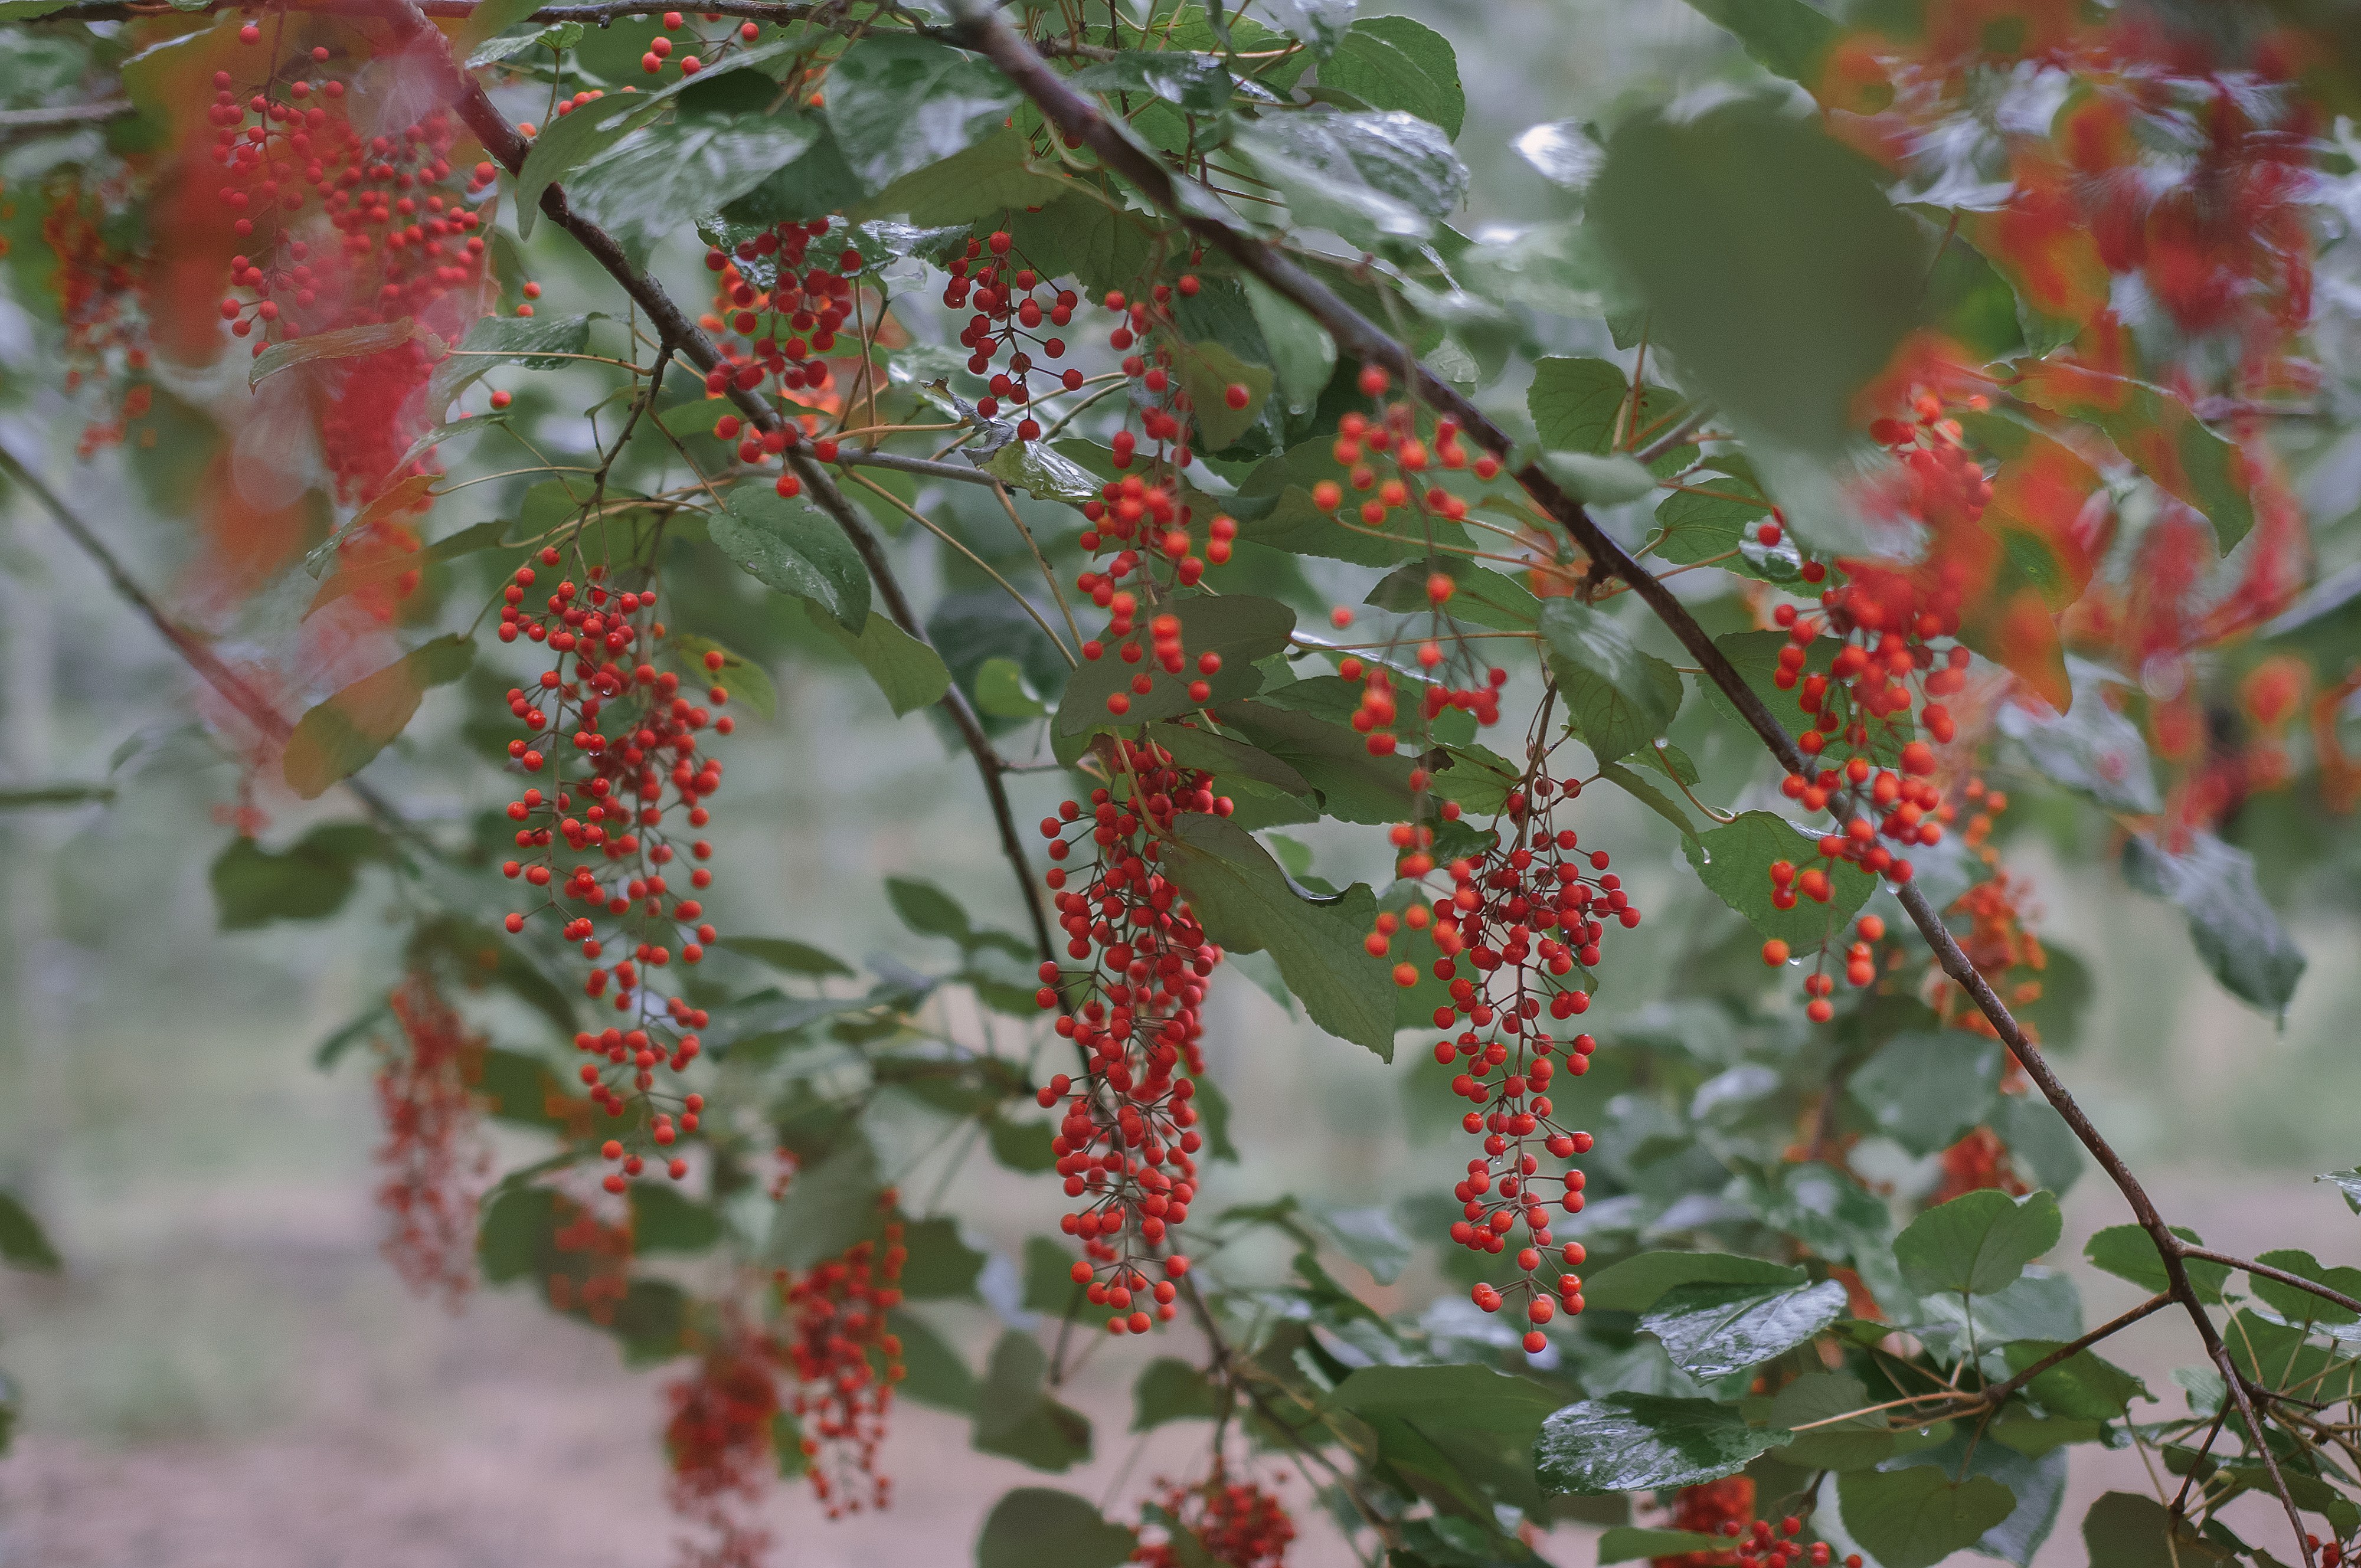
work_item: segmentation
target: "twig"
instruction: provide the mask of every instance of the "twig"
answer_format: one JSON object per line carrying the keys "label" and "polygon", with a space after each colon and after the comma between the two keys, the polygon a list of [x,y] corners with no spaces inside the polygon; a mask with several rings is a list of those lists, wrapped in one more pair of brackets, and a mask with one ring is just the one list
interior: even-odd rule
{"label": "twig", "polygon": [[1987,1405],[1995,1406],[2052,1367],[2172,1303],[2173,1299],[2169,1293],[2159,1293],[2092,1331],[2047,1354],[2004,1381],[1988,1386],[1981,1391],[1980,1399]]}
{"label": "twig", "polygon": [[52,107],[0,111],[0,134],[44,130],[71,126],[104,122],[135,113],[137,108],[128,100],[117,99],[86,104],[60,105]]}
{"label": "twig", "polygon": [[2254,1261],[2184,1244],[2180,1248],[2182,1255],[2217,1263],[2309,1292],[2353,1312],[2361,1313],[2361,1302],[2316,1281]]}

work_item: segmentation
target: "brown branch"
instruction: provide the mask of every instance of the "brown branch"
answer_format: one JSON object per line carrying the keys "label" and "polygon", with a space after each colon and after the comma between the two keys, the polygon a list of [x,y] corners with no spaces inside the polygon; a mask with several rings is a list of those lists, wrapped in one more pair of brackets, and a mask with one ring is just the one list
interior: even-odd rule
{"label": "brown branch", "polygon": [[2335,1290],[2321,1283],[2256,1261],[2183,1244],[2180,1249],[2183,1255],[2217,1263],[2306,1291],[2357,1314],[2361,1314],[2361,1301]]}
{"label": "brown branch", "polygon": [[[0,468],[20,484],[48,510],[56,523],[99,568],[116,595],[137,609],[192,671],[236,707],[271,742],[283,748],[295,728],[268,699],[222,661],[201,638],[179,623],[133,578],[120,558],[32,471],[4,447],[0,447]],[[340,781],[369,812],[398,835],[416,840],[416,830],[377,791],[355,777]]]}
{"label": "brown branch", "polygon": [[1977,1396],[1983,1404],[1996,1406],[2049,1369],[2172,1303],[2173,1299],[2169,1292],[2158,1294],[2069,1343],[2063,1345],[2004,1381],[1988,1386]]}
{"label": "brown branch", "polygon": [[[562,187],[553,182],[543,192],[539,208],[620,284],[679,356],[707,373],[724,362],[711,340],[651,276],[634,268],[611,236],[571,209]],[[513,175],[521,170],[529,147],[490,101],[480,83],[453,58],[446,41],[414,0],[370,0],[403,46],[414,49],[443,77],[441,96],[453,106],[493,159]],[[955,680],[938,703],[966,747],[985,788],[1004,854],[1019,882],[1038,948],[1044,962],[1056,962],[1057,950],[1004,782],[1006,768]],[[891,620],[920,643],[932,646],[876,535],[804,443],[789,445],[785,458],[814,501],[839,525],[865,564]],[[777,411],[754,392],[731,381],[728,394],[750,422],[766,433],[786,428]]]}
{"label": "brown branch", "polygon": [[[695,7],[701,14],[783,25],[805,20],[838,32],[875,31],[867,21],[855,22],[846,16],[848,5],[841,0],[714,0]],[[38,22],[117,21],[147,17],[202,15],[247,7],[251,0],[214,0],[188,8],[141,0],[81,0],[27,21]],[[607,0],[603,3],[547,5],[515,18],[515,25],[573,22],[601,27],[619,20],[680,10],[679,0]],[[419,0],[419,13],[435,20],[467,20],[478,9],[476,0]],[[311,0],[302,9],[383,16],[383,9],[377,0]],[[924,23],[906,22],[895,29],[924,37],[942,37],[944,29]]]}
{"label": "brown branch", "polygon": [[[1281,251],[1220,216],[1220,201],[1201,186],[1184,195],[1180,176],[1100,114],[1095,104],[1074,91],[1000,16],[971,0],[955,0],[954,40],[989,59],[1065,136],[1082,144],[1191,234],[1303,310],[1328,332],[1342,352],[1399,373],[1422,400],[1455,422],[1467,437],[1505,462],[1514,461],[1514,442],[1461,392],[1421,365],[1407,347],[1361,314]],[[1905,882],[1894,891],[1946,972],[1963,987],[2006,1046],[2125,1197],[2159,1251],[2171,1297],[2184,1307],[2213,1361],[2227,1357],[2221,1340],[2188,1277],[2180,1244],[2138,1180],[2072,1096],[1983,976],[1976,970],[1918,885]],[[1528,462],[1512,474],[1535,504],[1566,531],[1601,576],[1620,576],[1669,630],[1789,773],[1807,773],[1810,765],[1789,734],[1670,588],[1609,536],[1536,462]],[[2297,1541],[2308,1568],[2315,1560],[2300,1529]],[[2281,1487],[2281,1499],[2294,1519],[2294,1503]]]}

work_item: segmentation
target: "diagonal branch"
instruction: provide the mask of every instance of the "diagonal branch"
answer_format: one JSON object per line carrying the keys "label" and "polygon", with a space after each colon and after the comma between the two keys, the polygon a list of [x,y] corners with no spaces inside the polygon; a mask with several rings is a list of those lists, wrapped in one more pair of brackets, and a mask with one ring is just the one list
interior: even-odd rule
{"label": "diagonal branch", "polygon": [[[1075,91],[995,12],[972,0],[955,0],[954,40],[989,59],[1068,138],[1080,143],[1200,240],[1307,313],[1327,331],[1343,352],[1400,374],[1421,400],[1454,420],[1472,441],[1505,462],[1514,462],[1514,441],[1460,391],[1419,363],[1412,353],[1273,246],[1229,221],[1217,196],[1175,172]],[[2173,1235],[2141,1183],[2085,1113],[1982,975],[1974,968],[1920,887],[1903,883],[1895,894],[1945,971],[1963,987],[2004,1042],[2116,1186],[2158,1248],[2168,1277],[2169,1297],[2186,1309],[2212,1360],[2226,1361],[2226,1352],[2183,1266],[2184,1245]],[[1536,462],[1527,462],[1512,475],[1538,507],[1560,525],[1592,561],[1594,575],[1620,577],[1676,638],[1788,773],[1806,773],[1809,765],[1789,734],[1670,588],[1615,542]],[[2298,1542],[2308,1565],[2314,1558],[2300,1530]],[[2294,1518],[2294,1506],[2282,1486],[2281,1499]]]}
{"label": "diagonal branch", "polygon": [[[439,96],[451,104],[490,155],[513,176],[521,170],[529,148],[491,102],[478,81],[456,60],[446,41],[414,0],[369,0],[401,45],[442,78]],[[707,373],[724,362],[711,340],[652,277],[634,267],[610,235],[571,209],[563,188],[554,182],[544,191],[539,208],[623,288],[677,356]],[[1057,950],[1005,788],[1006,764],[991,743],[973,707],[954,680],[938,704],[964,743],[985,788],[1002,849],[1022,889],[1037,946],[1045,963],[1055,962]],[[868,569],[891,620],[914,639],[932,646],[876,535],[807,447],[799,442],[787,447],[785,459],[814,500],[841,528]],[[766,433],[785,428],[777,411],[754,392],[731,381],[728,394],[751,422]]]}
{"label": "diagonal branch", "polygon": [[2184,1244],[2182,1250],[2183,1255],[2221,1264],[2311,1293],[2351,1311],[2361,1314],[2361,1301],[2318,1282],[2284,1270],[2251,1260]]}

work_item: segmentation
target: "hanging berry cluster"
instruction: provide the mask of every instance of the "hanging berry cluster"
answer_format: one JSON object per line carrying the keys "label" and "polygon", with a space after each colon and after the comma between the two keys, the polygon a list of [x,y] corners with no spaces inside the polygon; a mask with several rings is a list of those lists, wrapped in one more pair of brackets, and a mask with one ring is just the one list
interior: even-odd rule
{"label": "hanging berry cluster", "polygon": [[[1667,1529],[1729,1539],[1730,1546],[1652,1558],[1652,1568],[1829,1568],[1836,1560],[1827,1541],[1802,1542],[1805,1520],[1791,1514],[1775,1522],[1754,1518],[1756,1489],[1752,1479],[1741,1475],[1681,1488],[1672,1496]],[[1845,1568],[1861,1568],[1861,1558],[1854,1554],[1842,1559]]]}
{"label": "hanging berry cluster", "polygon": [[[736,243],[732,248],[708,247],[705,265],[718,276],[712,309],[701,321],[709,331],[732,334],[719,345],[724,360],[705,378],[708,393],[719,396],[733,388],[752,392],[774,381],[780,396],[818,394],[829,385],[832,372],[824,356],[835,349],[839,334],[861,309],[856,291],[865,263],[845,230],[833,252],[827,250],[831,227],[843,228],[843,220],[822,217],[805,222],[785,221]],[[724,441],[737,441],[740,459],[751,466],[776,457],[801,438],[793,423],[768,433],[744,424],[736,416],[723,416],[715,432]],[[801,490],[795,475],[780,476],[780,494],[793,496]]]}
{"label": "hanging berry cluster", "polygon": [[1086,380],[1080,368],[1053,369],[1038,362],[1062,360],[1069,346],[1063,338],[1038,329],[1067,327],[1082,300],[1072,289],[1055,289],[1019,255],[1012,256],[1012,236],[997,230],[983,239],[969,239],[965,256],[950,260],[942,303],[954,310],[972,309],[957,342],[970,351],[969,371],[988,378],[988,394],[976,402],[977,412],[987,420],[997,416],[1005,401],[1019,411],[1016,437],[1027,442],[1040,439],[1044,430],[1031,410],[1037,373],[1049,384],[1042,391],[1079,391]]}
{"label": "hanging berry cluster", "polygon": [[1071,1271],[1092,1305],[1110,1309],[1109,1332],[1142,1333],[1174,1316],[1175,1283],[1189,1265],[1177,1251],[1161,1257],[1162,1279],[1148,1277],[1192,1202],[1202,1134],[1195,1130],[1193,1076],[1203,1070],[1201,1011],[1208,978],[1220,959],[1174,884],[1155,868],[1160,839],[1182,813],[1230,815],[1231,802],[1213,795],[1211,775],[1180,766],[1155,744],[1116,738],[1103,751],[1120,790],[1094,789],[1088,814],[1072,799],[1039,824],[1052,861],[1062,862],[1086,845],[1091,862],[1071,870],[1061,862],[1046,873],[1071,957],[1087,967],[1042,966],[1039,1004],[1062,1010],[1055,1026],[1084,1057],[1082,1080],[1058,1073],[1038,1093],[1043,1107],[1066,1107],[1052,1146],[1068,1197],[1088,1201],[1061,1218],[1062,1231],[1082,1240],[1086,1255]]}
{"label": "hanging berry cluster", "polygon": [[[450,156],[464,129],[448,107],[433,107],[409,126],[367,134],[349,119],[346,83],[326,70],[336,57],[324,44],[280,56],[281,18],[269,28],[248,22],[238,36],[268,55],[256,81],[242,83],[227,70],[214,73],[212,157],[225,170],[217,210],[245,248],[231,258],[220,314],[236,337],[252,337],[254,355],[285,338],[413,318],[447,339],[456,340],[489,307],[481,216],[467,204],[489,186],[491,165],[480,163],[464,186],[454,180]],[[389,482],[403,452],[440,411],[423,407],[431,364],[424,346],[413,340],[323,369],[324,397],[316,411],[323,446],[346,499],[364,499]],[[302,216],[316,196],[321,218]]]}
{"label": "hanging berry cluster", "polygon": [[376,1201],[391,1223],[381,1250],[405,1283],[421,1295],[441,1295],[456,1310],[474,1284],[477,1206],[491,1172],[492,1152],[484,1138],[471,1085],[480,1077],[485,1040],[470,1031],[442,994],[432,974],[418,970],[403,978],[387,999],[401,1036],[399,1045],[384,1047],[375,1086],[384,1138],[376,1155],[383,1174]]}
{"label": "hanging berry cluster", "polygon": [[674,1511],[709,1531],[709,1541],[681,1542],[684,1568],[759,1568],[767,1557],[772,1537],[748,1517],[777,1471],[774,1447],[781,1409],[772,1347],[766,1336],[741,1325],[730,1325],[720,1343],[707,1353],[691,1373],[665,1388],[669,1412],[663,1436],[671,1471],[665,1490]]}
{"label": "hanging berry cluster", "polygon": [[[1925,565],[1899,568],[1854,558],[1838,562],[1839,580],[1821,591],[1816,610],[1781,603],[1773,617],[1789,633],[1772,678],[1815,720],[1796,744],[1818,767],[1785,777],[1782,792],[1811,813],[1833,812],[1842,826],[1818,839],[1818,853],[1828,867],[1776,862],[1769,869],[1773,906],[1791,910],[1801,898],[1826,905],[1835,891],[1830,871],[1840,861],[1899,884],[1915,874],[1908,850],[1938,843],[1954,812],[1932,777],[1938,766],[1935,745],[1952,740],[1957,723],[1943,700],[1965,687],[1971,653],[1958,639],[1971,567],[1964,552],[1945,550]],[[1871,432],[1897,459],[1902,511],[1949,540],[1975,523],[1993,492],[1979,463],[1966,449],[1959,424],[1930,394],[1916,400],[1916,422],[1878,419]],[[1831,980],[1822,968],[1806,978],[1807,1012],[1817,1023],[1832,1017]],[[1866,928],[1846,958],[1847,979],[1858,987],[1875,977],[1865,948],[1880,936]],[[1767,963],[1787,962],[1786,943],[1773,942],[1763,951]]]}
{"label": "hanging berry cluster", "polygon": [[[882,1243],[862,1240],[841,1255],[797,1276],[782,1272],[777,1280],[785,1314],[784,1354],[798,1386],[788,1405],[802,1428],[801,1441],[814,1491],[829,1519],[890,1506],[891,1479],[877,1473],[876,1461],[892,1400],[893,1386],[904,1376],[901,1343],[889,1328],[888,1314],[902,1299],[898,1281],[906,1255],[901,1224],[888,1222]],[[882,1200],[890,1210],[895,1199],[890,1189]]]}
{"label": "hanging berry cluster", "polygon": [[[1130,1561],[1152,1568],[1176,1568],[1210,1562],[1224,1568],[1282,1568],[1287,1550],[1296,1538],[1297,1530],[1280,1497],[1251,1480],[1231,1479],[1218,1460],[1205,1480],[1193,1483],[1156,1482],[1155,1505],[1164,1518],[1143,1524],[1143,1530],[1159,1531],[1164,1539],[1142,1541],[1131,1552]],[[1177,1534],[1191,1537],[1199,1551],[1188,1552]]]}
{"label": "hanging berry cluster", "polygon": [[[150,366],[146,271],[137,252],[121,246],[107,217],[126,208],[133,199],[132,181],[120,176],[86,190],[79,177],[61,175],[51,181],[39,235],[56,263],[50,276],[64,336],[65,390],[75,394],[90,380],[101,388],[108,411],[86,425],[77,442],[77,455],[85,460],[125,439],[130,424],[151,411],[154,388],[146,378]],[[153,444],[153,432],[145,433],[142,444]]]}
{"label": "hanging berry cluster", "polygon": [[1448,982],[1450,1001],[1434,1011],[1436,1027],[1458,1029],[1433,1047],[1437,1063],[1458,1068],[1451,1091],[1472,1104],[1461,1125],[1482,1145],[1453,1193],[1463,1212],[1448,1231],[1455,1245],[1495,1256],[1510,1251],[1511,1234],[1521,1225],[1526,1238],[1513,1255],[1520,1276],[1504,1289],[1488,1282],[1474,1287],[1473,1299],[1488,1313],[1525,1295],[1526,1348],[1536,1352],[1547,1343],[1542,1329],[1560,1311],[1579,1313],[1581,1244],[1568,1242],[1556,1255],[1565,1268],[1551,1282],[1539,1277],[1551,1246],[1550,1203],[1572,1214],[1584,1207],[1584,1173],[1577,1168],[1543,1173],[1542,1156],[1566,1162],[1592,1148],[1591,1135],[1562,1125],[1547,1091],[1559,1071],[1580,1077],[1597,1043],[1587,1032],[1558,1038],[1551,1026],[1587,1011],[1591,997],[1583,983],[1598,963],[1608,924],[1636,927],[1642,918],[1603,850],[1582,850],[1576,829],[1554,826],[1555,814],[1579,793],[1579,784],[1556,780],[1538,762],[1509,798],[1487,851],[1448,862],[1449,894],[1380,918],[1372,950],[1401,927],[1433,928],[1436,977]]}
{"label": "hanging berry cluster", "polygon": [[[692,46],[692,52],[680,52],[671,35],[681,33],[687,24],[680,11],[666,11],[660,19],[664,31],[652,38],[640,61],[644,73],[657,76],[670,67],[685,77],[694,76],[715,61],[718,57],[729,53],[732,38],[750,45],[759,37],[760,26],[752,20],[734,24],[719,38],[708,39],[693,28],[688,29],[687,42]],[[709,24],[724,20],[719,14],[706,13],[701,18]]]}
{"label": "hanging berry cluster", "polygon": [[[697,1055],[706,1012],[655,986],[675,959],[696,965],[716,936],[699,900],[712,882],[710,842],[695,837],[684,890],[668,822],[684,819],[693,832],[708,826],[707,800],[720,787],[720,761],[699,751],[703,733],[730,734],[734,722],[682,694],[682,677],[648,662],[664,636],[653,590],[610,589],[604,566],[590,565],[584,586],[561,580],[538,612],[522,608],[535,568],[522,565],[506,590],[500,638],[544,643],[554,659],[533,685],[510,690],[509,709],[526,732],[508,748],[522,774],[546,782],[525,789],[508,806],[520,854],[502,872],[544,894],[538,906],[506,916],[511,934],[546,916],[590,963],[583,991],[625,1016],[617,1025],[575,1036],[589,1096],[614,1119],[639,1106],[629,1136],[606,1142],[607,1190],[619,1192],[645,1168],[640,1140],[653,1144],[657,1159],[697,1124],[704,1099],[656,1093],[658,1069],[679,1075]],[[673,1155],[664,1168],[675,1181],[687,1175],[687,1161]],[[561,554],[549,546],[538,557],[544,567],[557,565]],[[716,707],[727,699],[718,685],[706,695]],[[722,656],[709,653],[706,668],[719,670]]]}

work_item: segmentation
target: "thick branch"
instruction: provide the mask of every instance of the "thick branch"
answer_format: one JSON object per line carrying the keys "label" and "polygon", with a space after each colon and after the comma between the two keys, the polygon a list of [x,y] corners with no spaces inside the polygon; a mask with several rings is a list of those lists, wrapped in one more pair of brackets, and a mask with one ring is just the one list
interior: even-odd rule
{"label": "thick branch", "polygon": [[[577,242],[646,313],[661,340],[701,371],[709,372],[724,361],[709,337],[649,275],[634,268],[611,236],[571,209],[562,187],[553,182],[542,193],[540,211]],[[432,42],[417,51],[444,75],[443,93],[491,157],[513,175],[521,170],[529,148],[492,104],[478,81],[454,60],[446,43],[414,0],[374,0],[376,10],[407,48]],[[1005,768],[962,690],[953,682],[939,704],[961,737],[984,784],[1003,850],[1020,883],[1036,941],[1044,962],[1055,962],[1056,948],[1004,784]],[[789,446],[785,457],[812,499],[835,521],[860,554],[891,618],[904,631],[923,643],[928,640],[874,532],[803,444]],[[777,411],[752,390],[731,381],[728,393],[751,422],[766,433],[785,428]]]}

